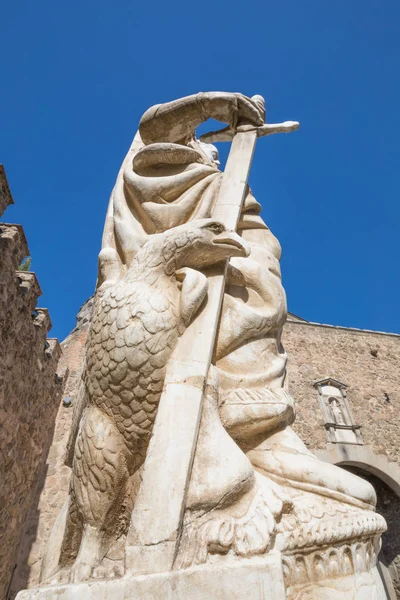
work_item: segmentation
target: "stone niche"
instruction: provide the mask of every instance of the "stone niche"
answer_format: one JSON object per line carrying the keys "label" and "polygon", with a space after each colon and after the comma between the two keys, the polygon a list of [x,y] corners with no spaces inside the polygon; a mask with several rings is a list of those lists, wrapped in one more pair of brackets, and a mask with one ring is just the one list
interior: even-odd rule
{"label": "stone niche", "polygon": [[318,392],[319,403],[323,414],[325,428],[327,432],[328,441],[332,443],[351,444],[362,445],[361,426],[356,424],[353,417],[347,397],[346,385],[332,378],[328,378],[317,382],[314,385]]}

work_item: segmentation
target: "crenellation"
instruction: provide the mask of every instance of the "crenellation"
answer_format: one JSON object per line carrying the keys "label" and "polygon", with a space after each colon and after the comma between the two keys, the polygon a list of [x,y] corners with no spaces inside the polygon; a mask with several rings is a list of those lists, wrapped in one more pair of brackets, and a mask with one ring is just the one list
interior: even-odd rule
{"label": "crenellation", "polygon": [[36,306],[35,311],[37,315],[33,320],[33,324],[38,327],[40,327],[47,333],[52,328],[52,324],[50,316],[48,310],[45,308],[41,308],[37,307]]}
{"label": "crenellation", "polygon": [[[42,294],[40,286],[35,273],[31,272],[17,271],[16,272],[16,277],[19,293],[24,297],[26,309],[30,311],[37,311],[41,310],[35,307],[38,299]],[[34,315],[33,317],[32,317],[35,322]]]}
{"label": "crenellation", "polygon": [[[47,342],[49,343],[49,353],[50,353],[53,360],[58,363],[62,354],[62,351],[61,346],[58,339],[56,338],[47,338]],[[61,376],[60,372],[58,375]]]}
{"label": "crenellation", "polygon": [[27,242],[24,231],[21,225],[0,222],[0,258],[2,263],[11,269],[16,270],[24,258],[29,255],[29,251]]}
{"label": "crenellation", "polygon": [[10,205],[14,203],[9,187],[7,179],[3,165],[0,164],[0,216],[2,215],[6,208]]}

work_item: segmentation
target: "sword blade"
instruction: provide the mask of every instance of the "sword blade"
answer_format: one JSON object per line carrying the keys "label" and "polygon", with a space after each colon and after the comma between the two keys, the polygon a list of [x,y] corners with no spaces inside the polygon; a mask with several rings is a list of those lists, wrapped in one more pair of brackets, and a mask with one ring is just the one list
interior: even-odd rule
{"label": "sword blade", "polygon": [[[145,462],[140,488],[136,499],[127,540],[126,555],[127,572],[138,574],[165,571],[172,569],[177,550],[185,506],[185,502],[197,441],[205,388],[214,349],[224,294],[227,262],[225,266],[210,270],[207,305],[180,339],[168,366],[165,382]],[[233,139],[216,204],[212,216],[223,223],[227,229],[236,230],[247,188],[247,183],[257,138],[257,131],[237,132]]]}

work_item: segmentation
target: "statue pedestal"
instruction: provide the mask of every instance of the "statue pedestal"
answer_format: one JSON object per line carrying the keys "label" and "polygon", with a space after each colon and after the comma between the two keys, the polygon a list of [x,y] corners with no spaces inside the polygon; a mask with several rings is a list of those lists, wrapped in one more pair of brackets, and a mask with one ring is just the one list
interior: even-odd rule
{"label": "statue pedestal", "polygon": [[220,561],[214,565],[200,566],[184,570],[150,575],[132,576],[127,575],[122,578],[111,580],[94,580],[84,583],[48,586],[21,591],[17,596],[17,600],[132,600],[140,599],[157,600],[282,600],[286,598],[282,571],[281,554],[275,552],[262,559],[239,560],[236,564],[225,564]]}

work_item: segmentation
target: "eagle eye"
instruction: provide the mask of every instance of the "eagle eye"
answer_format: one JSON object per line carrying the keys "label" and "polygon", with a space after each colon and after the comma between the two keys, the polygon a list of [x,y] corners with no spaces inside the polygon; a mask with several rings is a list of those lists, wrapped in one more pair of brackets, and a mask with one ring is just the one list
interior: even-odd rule
{"label": "eagle eye", "polygon": [[214,223],[209,224],[207,228],[211,231],[216,234],[218,234],[222,233],[225,229],[225,227],[221,224],[216,222]]}

